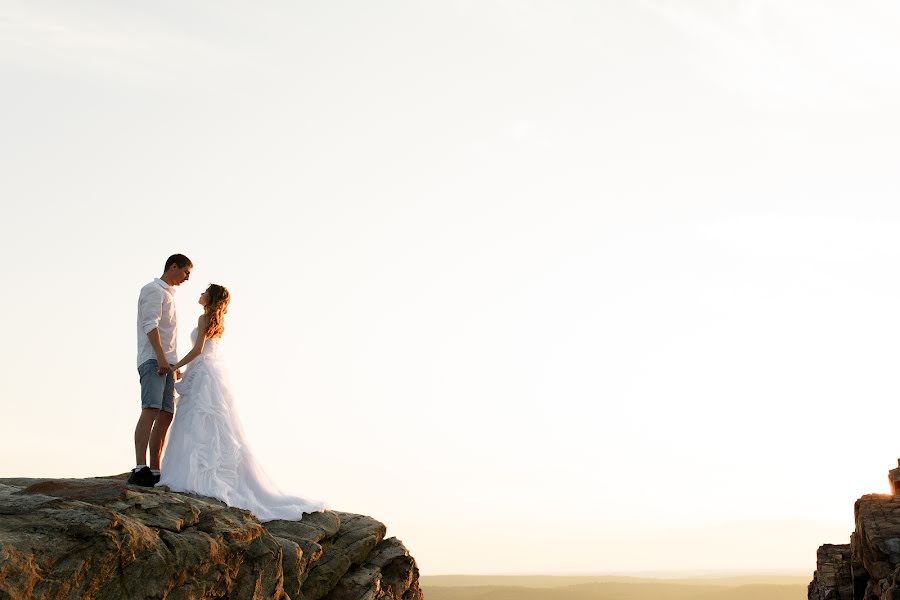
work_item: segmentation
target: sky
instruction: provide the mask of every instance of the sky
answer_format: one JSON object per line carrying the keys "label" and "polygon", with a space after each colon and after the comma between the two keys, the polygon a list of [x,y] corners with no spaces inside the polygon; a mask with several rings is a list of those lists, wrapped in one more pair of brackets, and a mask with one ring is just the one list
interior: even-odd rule
{"label": "sky", "polygon": [[176,293],[181,354],[187,353],[199,295],[211,281],[227,286],[233,295],[222,345],[248,435],[261,463],[284,491],[326,500],[332,508],[375,516],[409,547],[423,573],[609,573],[744,570],[813,572],[818,544],[848,542],[857,496],[888,492],[887,473],[900,453],[896,431],[900,326],[900,220],[898,155],[900,88],[900,8],[889,2],[720,0],[325,2],[61,2],[1,0],[0,5],[0,249],[7,260],[1,301],[0,476],[81,477],[121,473],[132,467],[132,433],[139,409],[135,330],[137,295],[173,252],[187,253],[196,268]]}

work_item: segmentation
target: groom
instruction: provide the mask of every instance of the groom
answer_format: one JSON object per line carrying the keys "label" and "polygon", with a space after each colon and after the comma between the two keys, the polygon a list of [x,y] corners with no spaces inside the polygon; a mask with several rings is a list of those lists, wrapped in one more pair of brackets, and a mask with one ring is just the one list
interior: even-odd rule
{"label": "groom", "polygon": [[[160,459],[167,432],[173,418],[175,393],[174,386],[176,373],[172,372],[171,365],[177,362],[176,335],[177,323],[173,288],[188,280],[193,266],[190,260],[182,254],[174,254],[167,259],[162,276],[150,282],[142,288],[139,295],[137,324],[138,342],[137,364],[140,378],[142,410],[134,432],[136,466],[129,475],[128,483],[148,487],[155,485],[160,479]],[[150,465],[146,463],[148,444],[150,453]]]}

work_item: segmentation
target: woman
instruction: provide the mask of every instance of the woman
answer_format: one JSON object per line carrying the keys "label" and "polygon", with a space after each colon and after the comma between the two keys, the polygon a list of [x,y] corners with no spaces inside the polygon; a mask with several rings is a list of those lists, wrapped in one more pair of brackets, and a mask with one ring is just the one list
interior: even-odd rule
{"label": "woman", "polygon": [[247,444],[224,367],[217,355],[217,347],[224,330],[224,318],[230,298],[227,288],[212,283],[198,299],[204,310],[192,335],[195,346],[172,369],[177,370],[186,365],[190,366],[176,387],[180,397],[175,418],[162,464],[159,486],[166,485],[171,491],[188,492],[216,498],[231,506],[249,510],[261,521],[279,519],[300,520],[303,514],[324,510],[322,503],[280,493],[257,464]]}

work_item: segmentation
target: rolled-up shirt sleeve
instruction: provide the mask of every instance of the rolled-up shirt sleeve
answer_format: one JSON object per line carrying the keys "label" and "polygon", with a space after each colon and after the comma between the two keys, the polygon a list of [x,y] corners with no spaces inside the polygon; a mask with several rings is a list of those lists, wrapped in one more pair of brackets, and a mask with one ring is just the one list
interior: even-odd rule
{"label": "rolled-up shirt sleeve", "polygon": [[139,300],[139,321],[145,334],[159,327],[162,315],[163,293],[162,288],[144,290]]}

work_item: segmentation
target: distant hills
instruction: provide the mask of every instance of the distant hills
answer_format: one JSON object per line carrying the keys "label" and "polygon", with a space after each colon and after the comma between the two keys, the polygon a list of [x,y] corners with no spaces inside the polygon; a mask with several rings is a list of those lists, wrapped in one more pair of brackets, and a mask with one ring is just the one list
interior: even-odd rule
{"label": "distant hills", "polygon": [[762,600],[806,600],[808,576],[772,575],[761,575],[726,577],[704,577],[685,579],[670,579],[631,577],[591,576],[423,576],[419,581],[428,600]]}

